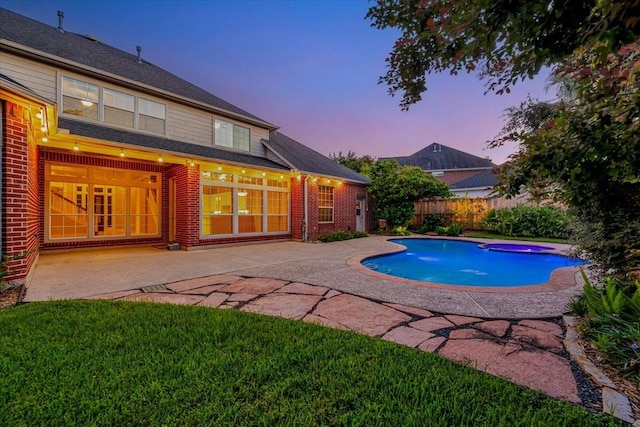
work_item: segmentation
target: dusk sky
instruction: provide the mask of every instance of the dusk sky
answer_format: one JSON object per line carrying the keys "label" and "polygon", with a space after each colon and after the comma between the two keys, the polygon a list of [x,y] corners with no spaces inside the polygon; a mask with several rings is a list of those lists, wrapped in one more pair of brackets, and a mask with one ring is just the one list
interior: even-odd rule
{"label": "dusk sky", "polygon": [[377,84],[379,76],[385,73],[385,59],[398,35],[395,30],[375,30],[364,17],[370,5],[366,0],[238,0],[166,1],[158,0],[98,1],[0,0],[0,6],[55,27],[58,23],[57,10],[65,11],[64,27],[66,31],[95,36],[104,43],[136,55],[136,45],[141,45],[143,58],[261,118],[280,127],[280,131],[325,155],[349,150],[378,157],[409,155],[434,142],[439,143],[483,157],[488,156],[496,163],[502,163],[514,147],[486,150],[486,142],[499,132],[504,122],[502,115],[505,108],[518,104],[528,95],[542,99],[553,98],[552,93],[544,92],[546,74],[515,86],[509,95],[485,94],[484,83],[475,74],[454,76],[443,74],[430,76],[423,101],[406,112],[399,109],[400,96],[389,97],[386,85]]}

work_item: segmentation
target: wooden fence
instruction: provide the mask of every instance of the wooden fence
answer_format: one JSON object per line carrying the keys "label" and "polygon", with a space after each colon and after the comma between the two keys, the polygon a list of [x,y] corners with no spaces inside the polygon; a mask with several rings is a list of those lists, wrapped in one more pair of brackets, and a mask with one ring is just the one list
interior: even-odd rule
{"label": "wooden fence", "polygon": [[465,198],[434,200],[423,200],[415,203],[415,215],[411,222],[412,225],[419,227],[422,223],[425,216],[432,214],[440,214],[445,216],[448,223],[455,223],[463,226],[467,230],[477,230],[481,228],[480,223],[489,210],[494,209],[507,208],[522,204],[529,204],[529,199],[525,195],[520,197],[509,199],[499,197],[483,198]]}

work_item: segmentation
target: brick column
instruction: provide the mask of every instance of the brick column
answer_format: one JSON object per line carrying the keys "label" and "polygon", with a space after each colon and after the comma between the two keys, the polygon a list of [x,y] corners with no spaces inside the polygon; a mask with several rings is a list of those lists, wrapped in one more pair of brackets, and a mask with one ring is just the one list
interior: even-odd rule
{"label": "brick column", "polygon": [[176,240],[181,246],[186,248],[198,244],[200,233],[200,169],[198,164],[192,167],[186,166],[176,166],[170,169],[167,176],[176,178]]}

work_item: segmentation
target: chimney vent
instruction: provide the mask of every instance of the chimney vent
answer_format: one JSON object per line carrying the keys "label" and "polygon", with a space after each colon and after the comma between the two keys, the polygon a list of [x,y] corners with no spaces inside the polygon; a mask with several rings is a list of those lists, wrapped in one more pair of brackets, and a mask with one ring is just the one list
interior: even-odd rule
{"label": "chimney vent", "polygon": [[62,33],[64,33],[63,24],[64,12],[59,10],[57,13],[59,20],[59,22],[57,30]]}
{"label": "chimney vent", "polygon": [[140,64],[142,64],[142,60],[141,55],[142,47],[140,46],[136,46],[137,54],[137,62]]}

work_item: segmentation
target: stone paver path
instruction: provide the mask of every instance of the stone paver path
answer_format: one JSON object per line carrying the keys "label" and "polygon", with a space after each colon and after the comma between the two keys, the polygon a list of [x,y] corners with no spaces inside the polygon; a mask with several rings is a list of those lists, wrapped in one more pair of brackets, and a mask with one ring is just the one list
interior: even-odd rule
{"label": "stone paver path", "polygon": [[579,403],[580,399],[569,361],[564,357],[563,332],[560,326],[552,322],[536,320],[484,320],[480,318],[455,315],[441,315],[422,309],[397,304],[381,303],[324,287],[282,280],[243,277],[226,275],[216,275],[172,283],[151,292],[140,290],[126,291],[95,296],[87,299],[111,299],[197,305],[219,308],[233,308],[245,311],[311,322],[334,328],[344,329],[377,337],[440,355],[557,398]]}

